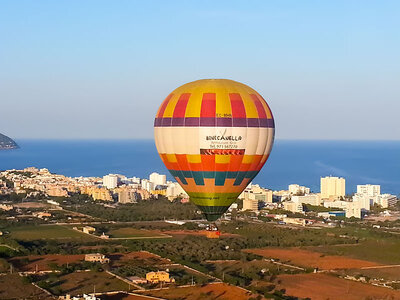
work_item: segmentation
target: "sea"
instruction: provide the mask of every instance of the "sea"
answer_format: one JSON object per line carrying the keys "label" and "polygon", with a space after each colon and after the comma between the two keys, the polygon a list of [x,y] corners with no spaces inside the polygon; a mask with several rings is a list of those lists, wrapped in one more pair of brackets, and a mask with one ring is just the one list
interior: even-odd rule
{"label": "sea", "polygon": [[[289,184],[298,184],[310,187],[313,192],[319,192],[320,186],[320,178],[331,175],[346,178],[346,194],[355,193],[357,184],[380,184],[382,193],[400,194],[400,141],[316,141],[294,140],[276,140],[269,159],[261,171],[253,181],[260,186],[276,190],[287,189]],[[174,180],[165,167],[159,157],[153,140],[16,140],[21,149],[0,151],[0,170],[15,169],[21,169],[32,166],[40,168],[48,168],[50,172],[73,177],[86,176],[102,176],[111,173],[122,174],[129,177],[147,178],[153,172],[167,174],[169,180]]]}

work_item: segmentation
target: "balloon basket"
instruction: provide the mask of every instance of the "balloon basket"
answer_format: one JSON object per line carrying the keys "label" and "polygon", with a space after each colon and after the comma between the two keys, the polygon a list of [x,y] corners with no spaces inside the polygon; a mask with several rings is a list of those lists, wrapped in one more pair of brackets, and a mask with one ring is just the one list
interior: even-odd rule
{"label": "balloon basket", "polygon": [[221,231],[206,231],[206,237],[210,239],[216,239],[220,238],[221,233],[219,232]]}
{"label": "balloon basket", "polygon": [[216,239],[220,238],[221,233],[218,228],[215,224],[209,224],[206,230],[205,231],[205,236],[210,239]]}

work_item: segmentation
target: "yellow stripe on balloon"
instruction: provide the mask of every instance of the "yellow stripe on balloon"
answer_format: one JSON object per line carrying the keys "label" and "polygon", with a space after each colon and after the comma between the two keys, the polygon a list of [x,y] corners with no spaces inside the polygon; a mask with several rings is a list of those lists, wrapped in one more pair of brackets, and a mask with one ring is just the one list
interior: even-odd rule
{"label": "yellow stripe on balloon", "polygon": [[178,93],[174,93],[174,94],[170,100],[165,110],[163,118],[171,118],[173,117],[173,113],[174,111],[178,100],[181,95],[181,93],[177,94]]}
{"label": "yellow stripe on balloon", "polygon": [[168,162],[173,163],[173,162],[177,162],[177,159],[175,154],[166,154],[166,155]]}
{"label": "yellow stripe on balloon", "polygon": [[247,93],[242,93],[240,94],[243,101],[244,107],[245,107],[246,115],[247,118],[258,118],[258,112],[253,100],[251,98],[249,94],[249,93],[245,92]]}
{"label": "yellow stripe on balloon", "polygon": [[216,89],[216,116],[219,117],[230,117],[232,116],[232,112],[230,100],[228,91],[224,88],[220,87]]}
{"label": "yellow stripe on balloon", "polygon": [[226,164],[224,163],[229,163],[230,161],[230,155],[215,155],[215,162],[217,163]]}
{"label": "yellow stripe on balloon", "polygon": [[202,97],[203,95],[201,91],[197,92],[194,90],[191,95],[191,97],[190,97],[186,108],[185,117],[196,117],[196,118],[200,117],[201,105],[202,101]]}
{"label": "yellow stripe on balloon", "polygon": [[249,164],[253,162],[254,155],[244,155],[242,160],[242,164]]}
{"label": "yellow stripe on balloon", "polygon": [[191,163],[201,163],[201,156],[200,154],[198,155],[186,155],[187,159],[188,162]]}

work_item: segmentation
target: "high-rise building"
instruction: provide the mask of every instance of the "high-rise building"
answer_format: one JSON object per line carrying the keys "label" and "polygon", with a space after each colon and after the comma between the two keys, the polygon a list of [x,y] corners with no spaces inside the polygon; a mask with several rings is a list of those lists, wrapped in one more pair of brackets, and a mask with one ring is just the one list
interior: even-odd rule
{"label": "high-rise building", "polygon": [[365,185],[357,185],[357,194],[360,194],[365,195],[371,197],[379,196],[381,192],[381,189],[380,185],[375,185],[367,184]]}
{"label": "high-rise building", "polygon": [[334,177],[328,176],[329,177],[325,177],[321,178],[321,198],[324,199],[335,198],[344,197],[345,195],[345,179],[343,178]]}
{"label": "high-rise building", "polygon": [[118,176],[114,174],[108,174],[110,175],[103,176],[103,186],[107,187],[109,189],[113,189],[117,187],[118,183]]}
{"label": "high-rise building", "polygon": [[246,199],[250,198],[255,199],[255,197],[258,201],[266,203],[272,203],[273,193],[272,191],[261,187],[257,184],[251,184],[239,195],[238,199]]}
{"label": "high-rise building", "polygon": [[174,182],[169,182],[168,186],[166,190],[166,195],[170,201],[176,198],[177,196],[182,195],[186,197],[187,197],[187,194],[179,184],[180,183]]}
{"label": "high-rise building", "polygon": [[371,202],[373,202],[373,199],[370,198],[370,196],[364,194],[360,194],[356,193],[352,198],[352,200],[354,203],[358,203],[358,206],[363,210],[370,210]]}
{"label": "high-rise building", "polygon": [[155,189],[155,184],[149,180],[145,179],[142,179],[141,182],[141,186],[143,190],[148,190],[146,191],[150,192]]}
{"label": "high-rise building", "polygon": [[137,198],[135,190],[131,189],[132,188],[124,187],[126,188],[121,188],[118,192],[118,202],[123,204],[130,203],[136,203]]}
{"label": "high-rise building", "polygon": [[257,198],[251,197],[250,199],[248,196],[246,200],[246,197],[243,201],[243,210],[245,210],[258,211],[258,202],[259,202]]}
{"label": "high-rise building", "polygon": [[155,186],[160,185],[165,185],[167,184],[166,179],[166,175],[159,174],[155,172],[151,174],[150,174],[149,178],[150,182],[154,183]]}

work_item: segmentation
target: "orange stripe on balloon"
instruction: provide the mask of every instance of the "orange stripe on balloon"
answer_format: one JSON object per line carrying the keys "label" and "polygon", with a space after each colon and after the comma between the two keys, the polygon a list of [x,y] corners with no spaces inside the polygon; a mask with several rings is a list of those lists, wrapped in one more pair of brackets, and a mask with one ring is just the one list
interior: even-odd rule
{"label": "orange stripe on balloon", "polygon": [[215,171],[223,172],[227,172],[229,169],[229,165],[228,163],[224,164],[220,163],[216,163],[215,166]]}
{"label": "orange stripe on balloon", "polygon": [[230,158],[230,166],[229,171],[235,172],[238,171],[241,165],[244,155],[232,155]]}
{"label": "orange stripe on balloon", "polygon": [[199,187],[195,182],[193,178],[185,178],[187,182],[187,185],[185,186],[185,190],[187,193],[192,192],[202,192],[199,188]]}
{"label": "orange stripe on balloon", "polygon": [[263,157],[263,155],[254,155],[253,161],[250,167],[249,171],[256,171],[260,170],[263,165],[263,163],[261,163],[261,161]]}
{"label": "orange stripe on balloon", "polygon": [[188,169],[194,172],[197,171],[215,171],[213,170],[205,170],[201,163],[189,163],[190,169]]}
{"label": "orange stripe on balloon", "polygon": [[213,155],[201,155],[201,159],[202,163],[201,164],[203,168],[204,171],[214,171],[215,169],[215,156]]}
{"label": "orange stripe on balloon", "polygon": [[186,154],[176,154],[176,157],[181,171],[182,170],[191,170],[191,169],[187,160],[187,158]]}

